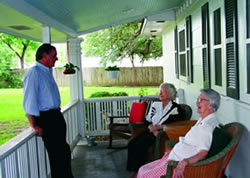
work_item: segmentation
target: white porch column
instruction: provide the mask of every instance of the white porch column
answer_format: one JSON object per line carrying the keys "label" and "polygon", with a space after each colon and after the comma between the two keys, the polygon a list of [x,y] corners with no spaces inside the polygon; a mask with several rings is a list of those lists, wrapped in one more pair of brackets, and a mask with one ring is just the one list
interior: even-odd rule
{"label": "white porch column", "polygon": [[84,111],[84,106],[83,102],[84,98],[83,85],[82,71],[81,56],[81,42],[84,40],[81,38],[70,38],[69,40],[68,38],[69,44],[69,54],[70,62],[75,65],[79,67],[80,68],[79,72],[76,68],[76,73],[72,75],[71,74],[69,79],[70,83],[70,95],[71,101],[76,99],[80,100],[80,106],[78,114],[78,120],[80,132],[80,133],[83,137],[85,132]]}
{"label": "white porch column", "polygon": [[43,43],[51,43],[51,36],[50,27],[48,26],[43,26]]}

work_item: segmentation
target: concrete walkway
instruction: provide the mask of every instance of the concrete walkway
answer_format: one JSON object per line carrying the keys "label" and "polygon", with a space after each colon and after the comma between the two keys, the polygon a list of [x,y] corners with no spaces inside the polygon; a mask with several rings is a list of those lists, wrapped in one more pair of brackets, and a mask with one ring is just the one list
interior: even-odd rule
{"label": "concrete walkway", "polygon": [[123,140],[115,141],[113,145],[116,147],[123,147],[118,149],[108,149],[108,142],[104,141],[100,142],[95,142],[98,144],[95,146],[88,146],[85,140],[79,142],[75,149],[73,154],[72,167],[74,178],[100,178],[98,177],[106,178],[127,178],[129,174],[126,170],[127,152],[127,148],[125,148],[127,144],[127,140]]}

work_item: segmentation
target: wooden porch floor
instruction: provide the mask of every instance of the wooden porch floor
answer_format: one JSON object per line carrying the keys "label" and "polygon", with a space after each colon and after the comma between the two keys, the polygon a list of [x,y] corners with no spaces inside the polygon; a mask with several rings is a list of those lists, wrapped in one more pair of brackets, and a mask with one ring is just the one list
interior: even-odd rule
{"label": "wooden porch floor", "polygon": [[75,149],[73,154],[72,165],[72,169],[74,178],[96,178],[100,177],[105,178],[127,178],[129,174],[126,170],[127,154],[127,150],[126,146],[127,144],[127,140],[120,140],[114,141],[114,147],[121,147],[118,149],[108,149],[108,141],[95,142],[98,144],[95,146],[88,146],[86,141],[82,139],[78,144]]}

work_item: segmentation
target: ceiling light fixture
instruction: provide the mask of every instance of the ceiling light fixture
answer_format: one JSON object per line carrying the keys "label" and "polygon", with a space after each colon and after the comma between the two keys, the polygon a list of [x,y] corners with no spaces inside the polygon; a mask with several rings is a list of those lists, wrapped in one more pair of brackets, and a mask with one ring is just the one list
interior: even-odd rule
{"label": "ceiling light fixture", "polygon": [[18,25],[14,26],[15,25],[11,26],[8,26],[11,28],[17,30],[29,30],[32,29],[28,27],[23,25]]}
{"label": "ceiling light fixture", "polygon": [[126,14],[129,14],[135,11],[135,9],[131,8],[129,8],[122,11],[122,12]]}

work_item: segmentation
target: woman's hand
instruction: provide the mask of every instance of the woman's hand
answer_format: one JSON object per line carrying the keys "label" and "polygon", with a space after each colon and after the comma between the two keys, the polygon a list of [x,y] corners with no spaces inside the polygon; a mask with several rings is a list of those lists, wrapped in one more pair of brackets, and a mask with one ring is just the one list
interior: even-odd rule
{"label": "woman's hand", "polygon": [[153,132],[153,125],[151,124],[147,126],[149,127],[148,128],[150,132]]}
{"label": "woman's hand", "polygon": [[180,162],[179,162],[177,166],[174,170],[173,174],[173,178],[184,178],[184,173],[183,175],[185,167],[188,165],[188,162],[184,160]]}

